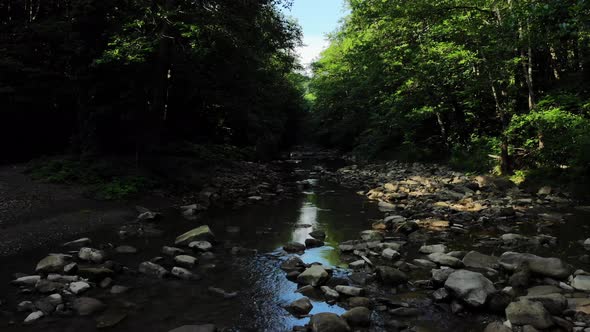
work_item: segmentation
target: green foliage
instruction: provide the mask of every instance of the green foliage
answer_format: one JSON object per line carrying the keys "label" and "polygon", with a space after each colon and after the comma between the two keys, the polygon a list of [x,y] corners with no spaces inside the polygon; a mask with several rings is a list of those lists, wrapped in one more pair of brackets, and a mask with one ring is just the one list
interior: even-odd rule
{"label": "green foliage", "polygon": [[498,164],[498,157],[500,153],[498,148],[500,144],[499,139],[495,137],[484,137],[472,136],[468,142],[464,144],[456,144],[452,147],[449,162],[450,165],[458,169],[476,173],[487,172],[495,168]]}

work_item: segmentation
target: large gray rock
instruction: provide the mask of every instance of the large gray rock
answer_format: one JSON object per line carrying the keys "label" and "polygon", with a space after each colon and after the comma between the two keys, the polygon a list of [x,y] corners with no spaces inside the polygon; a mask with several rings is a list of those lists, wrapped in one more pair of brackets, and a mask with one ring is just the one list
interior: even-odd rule
{"label": "large gray rock", "polygon": [[313,309],[313,306],[311,302],[308,297],[304,297],[302,298],[297,300],[289,304],[286,308],[288,311],[297,316],[301,316],[306,315]]}
{"label": "large gray rock", "polygon": [[496,291],[493,283],[480,273],[464,270],[459,270],[449,275],[448,279],[445,283],[445,286],[452,294],[461,299],[470,305],[476,307],[484,305],[488,296]]}
{"label": "large gray rock", "polygon": [[84,261],[86,261],[94,263],[100,263],[104,260],[106,255],[103,251],[87,247],[85,247],[80,249],[78,254],[78,258]]}
{"label": "large gray rock", "polygon": [[567,278],[571,273],[571,267],[569,266],[560,259],[556,258],[546,258],[526,253],[506,252],[500,256],[499,264],[506,269],[510,271],[514,271],[523,264],[528,264],[531,272],[544,276],[559,279]]}
{"label": "large gray rock", "polygon": [[73,300],[72,307],[79,315],[83,316],[90,315],[99,311],[104,310],[105,306],[102,302],[96,299],[88,297],[81,297]]}
{"label": "large gray rock", "polygon": [[541,303],[551,314],[557,315],[561,315],[567,307],[567,299],[561,294],[554,293],[556,294],[536,295],[519,297],[522,299]]}
{"label": "large gray rock", "polygon": [[26,317],[24,321],[25,324],[31,324],[36,321],[43,317],[44,315],[43,311],[37,311],[33,312]]}
{"label": "large gray rock", "polygon": [[194,241],[207,241],[211,242],[215,240],[214,234],[211,230],[206,224],[202,226],[198,227],[187,232],[177,237],[175,241],[175,245],[187,245]]}
{"label": "large gray rock", "polygon": [[41,281],[41,276],[37,275],[31,275],[29,276],[24,276],[16,279],[11,282],[13,284],[17,286],[35,286],[40,279]]}
{"label": "large gray rock", "polygon": [[489,323],[484,330],[484,332],[512,332],[512,330],[501,322],[499,321],[494,321],[496,322]]}
{"label": "large gray rock", "polygon": [[91,288],[91,286],[87,283],[83,281],[79,281],[77,282],[72,282],[69,287],[70,292],[71,292],[74,294],[80,294]]}
{"label": "large gray rock", "polygon": [[578,275],[572,280],[571,285],[574,288],[578,290],[585,291],[590,291],[590,276],[588,275]]}
{"label": "large gray rock", "polygon": [[344,319],[337,315],[333,313],[320,313],[312,316],[310,320],[309,326],[312,332],[347,332],[351,331],[351,330],[348,324]]}
{"label": "large gray rock", "polygon": [[318,265],[313,265],[300,274],[297,278],[297,282],[304,285],[310,285],[314,287],[321,286],[329,277],[328,273],[322,266]]}
{"label": "large gray rock", "polygon": [[476,251],[471,251],[465,255],[462,261],[465,266],[467,267],[485,269],[489,268],[493,269],[497,269],[499,265],[498,262],[498,257],[491,256],[480,253]]}
{"label": "large gray rock", "polygon": [[180,279],[187,280],[194,280],[198,279],[198,277],[190,271],[184,268],[180,267],[173,267],[171,271],[171,274],[176,277]]}
{"label": "large gray rock", "polygon": [[380,232],[375,230],[365,230],[360,233],[360,236],[362,240],[367,241],[381,241],[384,239],[384,235]]}
{"label": "large gray rock", "polygon": [[433,281],[437,283],[441,284],[445,283],[449,276],[457,270],[450,268],[445,268],[443,269],[435,269],[431,270],[432,278]]}
{"label": "large gray rock", "polygon": [[392,249],[388,248],[385,248],[382,253],[382,257],[391,260],[396,259],[400,257],[401,256],[400,253]]}
{"label": "large gray rock", "polygon": [[144,262],[140,264],[138,269],[140,273],[157,277],[162,278],[168,274],[168,271],[163,267],[157,264],[150,262]]}
{"label": "large gray rock", "polygon": [[295,271],[299,271],[305,268],[305,264],[300,258],[296,256],[293,256],[288,258],[288,259],[281,263],[280,268],[285,271],[288,272]]}
{"label": "large gray rock", "polygon": [[363,294],[365,289],[361,288],[355,287],[350,286],[338,285],[334,287],[336,288],[335,289],[338,293],[343,294],[349,296],[359,296]]}
{"label": "large gray rock", "polygon": [[419,250],[419,252],[424,254],[441,253],[446,253],[447,249],[446,245],[442,244],[436,244],[434,245],[426,245],[422,246]]}
{"label": "large gray rock", "polygon": [[342,318],[344,318],[350,326],[369,326],[371,321],[370,318],[371,312],[368,308],[364,307],[355,307],[342,314]]}
{"label": "large gray rock", "polygon": [[187,255],[179,255],[174,258],[175,263],[176,263],[180,266],[188,268],[191,268],[195,266],[198,260],[195,257]]}
{"label": "large gray rock", "polygon": [[550,314],[541,303],[531,301],[524,299],[522,299],[517,302],[511,303],[506,309],[506,316],[513,325],[530,325],[538,329],[546,329],[554,325],[554,323]]}
{"label": "large gray rock", "polygon": [[462,261],[455,257],[442,253],[432,253],[427,256],[429,260],[430,260],[438,264],[451,267],[462,267],[463,265]]}
{"label": "large gray rock", "polygon": [[376,269],[378,279],[384,284],[389,285],[396,286],[400,284],[406,283],[409,277],[403,272],[395,268],[387,266],[378,266]]}
{"label": "large gray rock", "polygon": [[46,272],[44,273],[58,272],[56,273],[62,272],[64,266],[70,262],[71,256],[67,255],[57,254],[53,254],[46,257],[39,261],[36,267],[36,272]]}
{"label": "large gray rock", "polygon": [[306,248],[306,247],[304,244],[296,242],[289,242],[283,246],[283,250],[284,250],[289,253],[293,253],[304,252]]}

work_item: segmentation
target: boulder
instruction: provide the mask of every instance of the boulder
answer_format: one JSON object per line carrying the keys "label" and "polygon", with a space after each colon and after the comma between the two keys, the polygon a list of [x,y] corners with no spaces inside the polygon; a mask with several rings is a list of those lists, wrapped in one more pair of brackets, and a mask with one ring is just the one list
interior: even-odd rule
{"label": "boulder", "polygon": [[365,230],[360,233],[360,236],[362,240],[367,241],[381,241],[384,239],[384,235],[380,231],[372,230]]}
{"label": "boulder", "polygon": [[510,271],[514,271],[523,264],[528,264],[530,271],[536,274],[557,279],[566,279],[571,273],[571,267],[558,258],[546,258],[527,253],[505,252],[500,257],[499,264],[506,269]]}
{"label": "boulder", "polygon": [[321,240],[313,238],[309,238],[305,240],[305,244],[306,248],[315,248],[324,246],[324,242]]}
{"label": "boulder", "polygon": [[326,233],[322,230],[315,230],[311,232],[310,233],[309,235],[314,238],[320,240],[325,240],[326,236]]}
{"label": "boulder", "polygon": [[11,283],[17,286],[35,286],[40,279],[41,281],[41,276],[37,275],[32,275],[30,276],[26,276],[20,277],[12,281]]}
{"label": "boulder", "polygon": [[371,311],[365,307],[355,307],[345,312],[341,317],[351,326],[369,326],[371,321],[370,319],[371,315]]}
{"label": "boulder", "polygon": [[348,324],[344,319],[337,315],[333,313],[320,313],[312,316],[310,320],[309,326],[312,332],[350,332],[351,330]]}
{"label": "boulder", "polygon": [[194,241],[189,243],[189,248],[203,252],[210,251],[213,247],[211,243],[207,241]]}
{"label": "boulder", "polygon": [[590,291],[590,276],[588,275],[578,275],[571,281],[571,286],[577,290],[584,291]]}
{"label": "boulder", "polygon": [[71,256],[67,255],[57,254],[52,254],[39,261],[36,267],[36,272],[42,272],[47,273],[56,272],[58,273],[63,271],[64,266],[70,262]]}
{"label": "boulder", "polygon": [[175,241],[175,245],[187,245],[191,242],[196,241],[207,241],[211,242],[215,240],[214,234],[211,230],[207,224],[202,226],[198,227],[187,232],[177,237]]}
{"label": "boulder", "polygon": [[150,262],[144,262],[140,264],[138,269],[140,273],[161,278],[162,278],[168,274],[168,271],[163,267],[157,264]]}
{"label": "boulder", "polygon": [[339,298],[340,294],[335,290],[328,286],[321,286],[320,288],[327,300],[336,300]]}
{"label": "boulder", "polygon": [[322,285],[329,277],[328,273],[322,266],[318,265],[313,265],[300,274],[297,278],[297,282],[304,285],[310,285],[316,287]]}
{"label": "boulder", "polygon": [[519,297],[522,299],[541,303],[551,314],[556,315],[562,315],[563,311],[567,309],[567,299],[561,294],[554,293],[556,294],[536,295]]}
{"label": "boulder", "polygon": [[176,277],[183,280],[193,280],[198,279],[197,276],[190,271],[184,268],[180,267],[173,267],[171,271],[171,274]]}
{"label": "boulder", "polygon": [[25,324],[30,324],[38,320],[44,316],[44,315],[43,311],[39,311],[41,310],[33,312],[26,317],[24,321]]}
{"label": "boulder", "polygon": [[288,259],[281,263],[280,268],[285,271],[289,272],[292,271],[299,271],[305,268],[305,264],[300,258],[296,256],[293,256],[288,258]]}
{"label": "boulder", "polygon": [[78,258],[84,261],[86,261],[94,263],[102,263],[104,260],[106,256],[104,252],[103,251],[87,247],[83,247],[85,248],[81,248],[78,254]]}
{"label": "boulder", "polygon": [[162,253],[168,256],[175,256],[186,253],[185,252],[183,249],[182,249],[174,247],[164,246],[162,249]]}
{"label": "boulder", "polygon": [[336,286],[335,285],[335,289],[338,293],[343,294],[349,296],[359,296],[363,294],[364,290],[364,289],[356,287],[340,285]]}
{"label": "boulder", "polygon": [[474,307],[476,307],[484,305],[488,296],[496,291],[492,282],[479,273],[466,270],[459,270],[449,275],[449,276],[445,283],[445,287],[455,296],[461,299],[468,304]]}
{"label": "boulder", "polygon": [[370,308],[371,306],[371,301],[369,298],[365,297],[352,297],[348,299],[348,306],[351,308],[357,307],[361,307]]}
{"label": "boulder", "polygon": [[441,253],[446,253],[447,249],[446,245],[442,244],[436,244],[434,245],[426,245],[422,246],[419,250],[419,252],[424,254]]}
{"label": "boulder", "polygon": [[541,303],[531,301],[524,299],[522,299],[517,302],[511,303],[506,309],[506,318],[514,325],[530,325],[538,329],[546,329],[553,326],[554,323],[550,314]]}
{"label": "boulder", "polygon": [[301,316],[306,315],[312,310],[313,306],[310,300],[306,297],[299,299],[289,304],[286,308],[288,311],[297,316]]}
{"label": "boulder", "polygon": [[90,285],[88,283],[81,281],[77,281],[79,282],[74,282],[70,283],[69,289],[72,293],[77,295],[82,293],[89,289],[90,289]]}
{"label": "boulder", "polygon": [[409,277],[403,272],[395,268],[387,266],[378,266],[376,269],[378,279],[382,283],[388,285],[395,286],[406,283]]}
{"label": "boulder", "polygon": [[138,251],[135,247],[127,245],[122,245],[115,248],[115,251],[120,254],[134,254],[138,252]]}
{"label": "boulder", "polygon": [[191,268],[195,266],[198,260],[195,257],[187,255],[180,255],[173,258],[176,264],[183,267]]}
{"label": "boulder", "polygon": [[489,323],[486,327],[483,332],[512,332],[512,329],[508,327],[501,322],[499,321],[494,321],[496,322]]}
{"label": "boulder", "polygon": [[384,249],[381,256],[386,259],[393,260],[398,258],[401,256],[400,253],[392,249],[388,248]]}
{"label": "boulder", "polygon": [[497,269],[499,265],[498,262],[498,258],[493,256],[482,254],[476,251],[471,251],[465,255],[462,261],[466,267],[484,269]]}
{"label": "boulder", "polygon": [[283,250],[284,250],[289,253],[293,253],[304,252],[306,247],[304,246],[306,245],[296,242],[292,242],[288,243],[283,246]]}
{"label": "boulder", "polygon": [[455,267],[462,267],[463,265],[462,261],[455,257],[442,253],[432,253],[427,256],[429,260],[430,260],[436,263],[444,266]]}

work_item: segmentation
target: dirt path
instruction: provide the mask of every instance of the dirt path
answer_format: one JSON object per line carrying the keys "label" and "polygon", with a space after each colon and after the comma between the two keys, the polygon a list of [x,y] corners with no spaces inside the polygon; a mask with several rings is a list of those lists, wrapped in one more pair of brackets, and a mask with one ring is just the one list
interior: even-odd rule
{"label": "dirt path", "polygon": [[73,237],[78,234],[91,231],[107,225],[117,224],[135,216],[133,211],[128,204],[99,201],[87,198],[83,194],[83,188],[75,186],[67,186],[35,182],[23,173],[25,165],[14,165],[0,168],[0,257],[7,256]]}

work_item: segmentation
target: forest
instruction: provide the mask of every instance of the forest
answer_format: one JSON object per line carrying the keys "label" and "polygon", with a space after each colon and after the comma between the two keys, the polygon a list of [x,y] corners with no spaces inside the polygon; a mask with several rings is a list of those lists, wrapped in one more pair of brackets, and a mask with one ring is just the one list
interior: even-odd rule
{"label": "forest", "polygon": [[491,171],[508,174],[521,170],[540,169],[573,169],[587,173],[590,162],[590,68],[590,5],[587,1],[531,0],[488,1],[484,0],[445,0],[379,1],[349,0],[351,13],[344,21],[341,28],[332,34],[330,46],[314,65],[308,98],[313,100],[312,121],[318,129],[315,138],[331,146],[351,151],[364,158],[426,160],[445,160],[455,166],[474,171]]}

